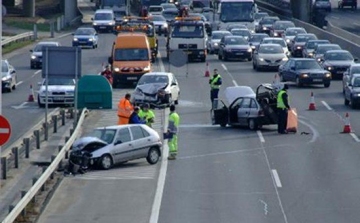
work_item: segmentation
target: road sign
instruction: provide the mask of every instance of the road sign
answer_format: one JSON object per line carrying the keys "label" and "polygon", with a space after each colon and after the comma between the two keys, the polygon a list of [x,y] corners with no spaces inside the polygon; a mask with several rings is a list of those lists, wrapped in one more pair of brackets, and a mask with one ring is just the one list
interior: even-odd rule
{"label": "road sign", "polygon": [[11,135],[11,128],[10,124],[6,118],[4,116],[0,115],[0,146],[4,145],[7,142]]}
{"label": "road sign", "polygon": [[176,67],[180,67],[184,66],[187,62],[188,56],[183,50],[175,50],[171,52],[169,56],[169,60],[170,64]]}

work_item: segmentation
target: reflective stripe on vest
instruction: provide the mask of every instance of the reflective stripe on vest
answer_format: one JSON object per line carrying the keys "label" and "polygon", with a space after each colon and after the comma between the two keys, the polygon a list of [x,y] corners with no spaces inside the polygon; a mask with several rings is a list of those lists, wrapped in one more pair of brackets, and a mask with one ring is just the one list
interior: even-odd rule
{"label": "reflective stripe on vest", "polygon": [[217,82],[221,77],[219,74],[217,77],[213,77],[210,84],[211,89],[219,89],[221,85],[217,85],[214,83],[218,83]]}
{"label": "reflective stripe on vest", "polygon": [[285,105],[282,97],[284,93],[287,93],[283,90],[282,90],[278,93],[277,98],[277,108],[286,108],[286,107]]}

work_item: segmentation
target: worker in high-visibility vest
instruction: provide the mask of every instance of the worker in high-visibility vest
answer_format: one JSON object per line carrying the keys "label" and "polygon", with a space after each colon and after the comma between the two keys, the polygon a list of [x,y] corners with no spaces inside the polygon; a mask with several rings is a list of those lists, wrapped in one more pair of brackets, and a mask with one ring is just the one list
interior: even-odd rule
{"label": "worker in high-visibility vest", "polygon": [[178,151],[178,136],[179,128],[180,118],[178,114],[175,110],[175,105],[172,104],[170,107],[170,111],[168,123],[168,133],[172,134],[172,136],[169,140],[168,138],[169,154],[169,155],[168,159],[171,160],[176,159],[176,158]]}
{"label": "worker in high-visibility vest", "polygon": [[278,119],[278,133],[281,134],[287,134],[286,128],[287,126],[287,121],[288,111],[290,108],[289,104],[289,100],[287,92],[288,86],[289,85],[285,84],[282,90],[279,91],[277,97],[277,101]]}
{"label": "worker in high-visibility vest", "polygon": [[145,103],[142,107],[142,108],[139,113],[139,117],[144,120],[146,121],[146,125],[149,125],[147,126],[152,127],[152,123],[154,123],[155,116],[154,112],[150,109],[150,105],[147,103]]}
{"label": "worker in high-visibility vest", "polygon": [[212,109],[216,109],[217,107],[217,103],[219,90],[221,86],[222,82],[222,78],[219,73],[218,75],[218,70],[216,69],[214,69],[214,73],[212,77],[209,80],[210,88],[210,96],[212,105]]}
{"label": "worker in high-visibility vest", "polygon": [[121,99],[118,104],[118,113],[117,111],[118,119],[118,125],[128,124],[129,122],[130,115],[131,115],[134,109],[130,101],[131,95],[128,93],[127,93],[124,98]]}

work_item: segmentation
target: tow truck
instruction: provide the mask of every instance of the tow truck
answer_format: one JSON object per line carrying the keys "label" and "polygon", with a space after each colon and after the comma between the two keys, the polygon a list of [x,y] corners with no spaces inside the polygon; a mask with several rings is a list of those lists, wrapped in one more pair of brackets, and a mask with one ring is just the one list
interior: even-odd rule
{"label": "tow truck", "polygon": [[206,32],[205,24],[200,17],[188,17],[176,17],[174,21],[170,25],[170,33],[167,39],[167,58],[169,59],[171,52],[178,50],[182,50],[188,54],[188,60],[200,59],[201,62],[205,62],[206,58],[206,44],[208,36]]}
{"label": "tow truck", "polygon": [[153,23],[148,17],[125,16],[121,21],[119,19],[115,24],[114,30],[116,35],[117,34],[121,32],[141,32],[146,34],[151,48],[152,54],[152,59],[154,62],[156,58],[158,53],[158,41],[154,24]]}

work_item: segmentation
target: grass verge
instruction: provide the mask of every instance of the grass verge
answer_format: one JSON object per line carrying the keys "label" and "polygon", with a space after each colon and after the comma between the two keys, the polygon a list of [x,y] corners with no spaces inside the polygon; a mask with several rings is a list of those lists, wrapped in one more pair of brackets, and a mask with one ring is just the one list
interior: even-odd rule
{"label": "grass verge", "polygon": [[24,41],[16,42],[9,45],[4,46],[2,50],[2,54],[6,54],[18,49],[22,48],[26,46],[34,43],[34,41],[32,40],[26,40]]}
{"label": "grass verge", "polygon": [[[7,19],[9,20],[5,20],[5,24],[11,27],[15,27],[21,29],[32,31],[34,28],[34,26],[35,22],[27,21],[21,21],[13,20]],[[49,31],[50,29],[50,24],[46,23],[36,23],[37,25],[37,30],[40,31]]]}

